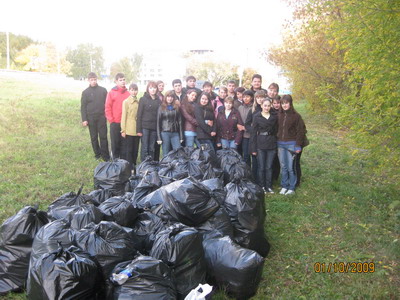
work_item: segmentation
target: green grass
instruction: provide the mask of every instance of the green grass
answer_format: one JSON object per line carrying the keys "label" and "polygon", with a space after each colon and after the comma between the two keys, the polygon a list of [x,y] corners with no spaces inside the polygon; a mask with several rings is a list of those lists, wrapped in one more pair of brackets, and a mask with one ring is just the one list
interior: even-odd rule
{"label": "green grass", "polygon": [[[311,144],[305,149],[302,157],[303,183],[294,196],[289,197],[274,195],[266,197],[267,218],[266,231],[272,247],[270,254],[266,259],[262,281],[255,299],[397,299],[400,294],[399,253],[400,214],[399,185],[396,181],[380,177],[351,156],[351,150],[344,134],[333,129],[326,118],[309,114],[304,104],[296,105],[305,120]],[[90,144],[88,130],[80,126],[80,94],[87,84],[72,83],[61,85],[11,79],[0,75],[1,92],[0,97],[0,222],[11,216],[22,207],[38,203],[44,211],[52,201],[62,194],[71,191],[77,191],[81,183],[85,184],[84,192],[88,193],[93,187],[93,171],[98,162],[94,159]],[[314,273],[314,266],[317,262],[326,264],[344,262],[375,262],[375,272],[366,274],[340,273]],[[25,299],[24,294],[7,295],[7,299]],[[229,299],[221,291],[214,299]],[[278,192],[278,185],[273,188]]]}

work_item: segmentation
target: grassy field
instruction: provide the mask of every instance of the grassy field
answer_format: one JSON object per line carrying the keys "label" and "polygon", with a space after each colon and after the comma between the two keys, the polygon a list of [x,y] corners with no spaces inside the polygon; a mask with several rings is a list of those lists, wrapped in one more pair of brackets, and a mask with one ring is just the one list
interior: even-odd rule
{"label": "grassy field", "polygon": [[[327,119],[308,114],[304,104],[299,104],[298,108],[306,122],[311,144],[306,148],[302,157],[303,179],[302,184],[293,197],[274,195],[266,197],[267,217],[266,230],[272,249],[266,260],[263,277],[258,293],[253,299],[396,299],[400,296],[399,251],[400,215],[399,184],[387,177],[383,178],[363,166],[363,162],[352,159],[351,150],[343,134],[331,128]],[[0,221],[2,222],[26,205],[39,204],[44,211],[50,203],[63,193],[76,190],[84,183],[84,194],[93,190],[93,171],[98,162],[94,159],[89,140],[88,130],[80,126],[80,93],[86,87],[84,83],[67,82],[47,84],[43,81],[21,80],[0,75]],[[351,273],[352,266],[347,271],[341,263],[374,263],[374,272],[362,273]],[[315,272],[315,263],[325,264],[325,272]],[[7,295],[7,299],[26,299],[24,294]],[[220,292],[215,299],[230,299]]]}

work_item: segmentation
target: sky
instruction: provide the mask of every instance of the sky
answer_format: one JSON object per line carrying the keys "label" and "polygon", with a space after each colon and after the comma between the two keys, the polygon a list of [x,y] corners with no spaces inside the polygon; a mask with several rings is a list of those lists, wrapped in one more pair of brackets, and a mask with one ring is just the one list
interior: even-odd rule
{"label": "sky", "polygon": [[174,0],[155,0],[151,1],[123,0],[108,1],[62,0],[15,0],[2,3],[0,17],[0,30],[29,36],[35,40],[52,42],[61,50],[74,47],[81,43],[89,43],[103,47],[106,61],[111,62],[136,52],[140,53],[150,49],[170,49],[186,51],[193,49],[210,49],[225,53],[228,58],[242,60],[245,54],[253,56],[260,49],[268,49],[271,45],[278,44],[282,37],[282,25],[285,19],[291,19],[291,13],[284,0],[249,0],[245,1],[211,0],[192,1]]}

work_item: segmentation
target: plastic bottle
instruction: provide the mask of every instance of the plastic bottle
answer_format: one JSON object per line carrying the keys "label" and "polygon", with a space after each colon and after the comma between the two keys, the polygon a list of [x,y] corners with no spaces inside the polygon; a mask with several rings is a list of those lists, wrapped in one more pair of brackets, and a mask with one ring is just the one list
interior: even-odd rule
{"label": "plastic bottle", "polygon": [[120,285],[124,284],[131,276],[132,278],[132,271],[134,271],[130,268],[128,268],[121,271],[121,272],[117,274],[118,273],[113,273],[113,281],[119,284]]}

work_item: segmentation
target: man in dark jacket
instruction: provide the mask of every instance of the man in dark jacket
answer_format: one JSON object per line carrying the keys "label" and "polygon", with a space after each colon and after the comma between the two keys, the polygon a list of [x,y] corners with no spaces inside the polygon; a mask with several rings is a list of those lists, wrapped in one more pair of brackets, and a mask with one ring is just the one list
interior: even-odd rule
{"label": "man in dark jacket", "polygon": [[93,150],[96,158],[97,159],[101,158],[106,161],[110,159],[107,136],[107,124],[105,116],[105,103],[107,95],[107,90],[97,84],[97,75],[91,71],[88,75],[89,87],[82,92],[81,103],[82,126],[88,126]]}

